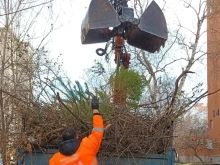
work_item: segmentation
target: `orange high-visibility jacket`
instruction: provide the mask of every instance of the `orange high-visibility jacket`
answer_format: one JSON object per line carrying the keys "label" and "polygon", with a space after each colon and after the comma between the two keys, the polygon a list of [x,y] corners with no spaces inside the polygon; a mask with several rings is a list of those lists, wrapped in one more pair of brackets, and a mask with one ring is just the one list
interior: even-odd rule
{"label": "orange high-visibility jacket", "polygon": [[78,149],[77,150],[74,154],[70,156],[66,156],[62,154],[59,152],[54,154],[52,158],[50,159],[49,164],[50,165],[98,165],[97,158],[96,160],[96,155],[100,147],[101,142],[103,137],[104,128],[103,119],[101,115],[99,114],[94,114],[93,117],[93,129],[91,134],[87,137],[83,138]]}

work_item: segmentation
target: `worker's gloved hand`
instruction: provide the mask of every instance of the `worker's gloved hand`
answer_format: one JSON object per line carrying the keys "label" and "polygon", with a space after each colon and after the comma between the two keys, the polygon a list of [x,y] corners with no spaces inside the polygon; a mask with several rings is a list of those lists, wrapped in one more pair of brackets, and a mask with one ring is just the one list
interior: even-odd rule
{"label": "worker's gloved hand", "polygon": [[92,110],[95,109],[97,109],[98,111],[99,107],[99,98],[97,96],[93,96],[92,99],[91,106]]}

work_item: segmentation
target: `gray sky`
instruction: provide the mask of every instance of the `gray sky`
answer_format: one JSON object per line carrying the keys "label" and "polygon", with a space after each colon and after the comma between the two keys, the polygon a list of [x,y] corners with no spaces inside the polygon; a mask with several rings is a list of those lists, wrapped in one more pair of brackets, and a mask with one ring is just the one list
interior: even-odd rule
{"label": "gray sky", "polygon": [[57,22],[57,26],[60,26],[59,29],[55,30],[53,34],[52,33],[52,38],[50,46],[53,55],[62,54],[62,58],[64,63],[63,67],[67,72],[68,76],[69,76],[74,80],[78,79],[82,76],[83,70],[91,66],[95,58],[99,58],[95,52],[96,48],[103,47],[104,44],[82,45],[80,37],[81,33],[81,23],[87,11],[87,8],[91,0],[72,0],[74,1],[67,0],[63,1],[57,0],[55,4],[54,3],[54,8],[58,11],[57,9],[61,9],[59,14],[60,14]]}
{"label": "gray sky", "polygon": [[[61,53],[64,64],[64,69],[67,71],[68,75],[74,79],[78,79],[82,74],[83,70],[91,66],[94,60],[100,58],[95,53],[96,48],[102,47],[105,45],[103,44],[82,45],[80,38],[81,23],[85,15],[89,5],[90,0],[55,0],[53,6],[55,13],[59,13],[59,17],[56,24],[59,28],[54,31],[51,39],[50,48],[52,51],[52,55],[56,56]],[[172,0],[168,0],[164,7],[165,11],[165,16],[167,20],[168,28],[172,29],[172,28],[178,24],[178,20],[185,26],[189,27],[189,29],[193,29],[196,26],[194,22],[195,16],[190,10],[183,10],[185,9],[182,4],[177,1]],[[160,8],[164,6],[164,0],[154,0],[159,4]],[[185,35],[189,35],[186,32]],[[133,1],[131,0],[131,5]]]}
{"label": "gray sky", "polygon": [[[53,19],[52,22],[58,18],[55,25],[55,29],[50,37],[50,41],[48,46],[51,52],[50,56],[55,58],[60,54],[62,54],[61,58],[63,62],[63,69],[66,70],[67,74],[73,81],[78,80],[83,76],[84,70],[92,66],[94,59],[100,59],[100,57],[96,55],[95,50],[101,47],[103,48],[105,44],[100,44],[82,45],[80,40],[81,26],[82,21],[87,11],[89,4],[91,0],[56,0],[52,3],[53,15],[52,14]],[[195,31],[196,27],[196,16],[191,9],[185,8],[181,2],[181,0],[166,0],[166,5],[163,0],[155,0],[162,9],[164,6],[164,12],[169,30],[174,30],[180,22],[184,26],[193,31]],[[186,83],[186,88],[193,83],[191,82],[197,83],[202,81],[206,84],[206,65],[202,64],[198,64],[192,68],[196,72],[195,76],[193,75]],[[193,42],[192,34],[185,30],[182,34],[187,37],[187,42]],[[179,73],[181,70],[181,64],[177,64],[173,70]],[[196,7],[197,10],[198,6],[198,0],[192,0]],[[181,50],[175,52],[175,56],[181,55]],[[202,39],[203,44],[206,40],[206,34]],[[200,76],[202,72],[204,76]],[[112,62],[115,59],[111,58]],[[199,75],[201,78],[197,79]],[[130,4],[132,6],[132,0]],[[206,47],[203,48],[206,49]]]}

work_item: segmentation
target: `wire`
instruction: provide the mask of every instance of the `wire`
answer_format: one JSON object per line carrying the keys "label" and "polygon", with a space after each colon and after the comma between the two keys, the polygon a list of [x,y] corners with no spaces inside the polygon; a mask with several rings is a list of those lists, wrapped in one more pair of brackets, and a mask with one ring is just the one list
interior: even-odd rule
{"label": "wire", "polygon": [[54,0],[50,0],[50,1],[39,4],[35,5],[25,8],[12,12],[3,14],[0,14],[0,16],[3,16],[17,13],[18,12],[19,12],[33,8],[41,6],[49,3],[53,1],[56,1]]}

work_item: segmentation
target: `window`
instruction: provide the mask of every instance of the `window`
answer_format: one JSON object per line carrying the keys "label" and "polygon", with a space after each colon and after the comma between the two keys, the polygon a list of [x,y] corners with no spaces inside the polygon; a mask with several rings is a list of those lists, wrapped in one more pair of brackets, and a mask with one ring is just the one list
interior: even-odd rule
{"label": "window", "polygon": [[213,120],[210,120],[210,129],[213,129]]}
{"label": "window", "polygon": [[213,148],[213,144],[212,140],[208,139],[207,140],[207,145],[206,143],[207,149],[212,150]]}
{"label": "window", "polygon": [[216,116],[219,116],[219,108],[216,112]]}
{"label": "window", "polygon": [[213,117],[215,117],[215,110],[213,110]]}

